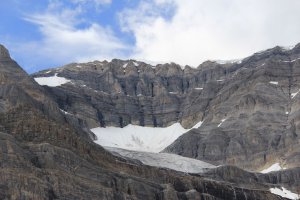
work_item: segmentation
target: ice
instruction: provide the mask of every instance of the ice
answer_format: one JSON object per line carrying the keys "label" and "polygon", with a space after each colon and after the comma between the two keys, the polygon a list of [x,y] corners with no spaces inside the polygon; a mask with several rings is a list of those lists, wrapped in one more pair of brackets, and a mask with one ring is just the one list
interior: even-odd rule
{"label": "ice", "polygon": [[235,59],[231,60],[215,60],[213,61],[219,64],[223,64],[221,65],[226,64],[235,64],[233,63],[241,64],[243,59]]}
{"label": "ice", "polygon": [[289,63],[294,62],[298,60],[300,60],[300,58],[295,58],[297,59],[294,59],[290,61],[286,61],[286,60],[280,62],[282,62]]}
{"label": "ice", "polygon": [[261,171],[261,173],[267,173],[275,171],[279,171],[283,169],[280,165],[279,163],[276,163],[274,164],[268,168]]}
{"label": "ice", "polygon": [[129,63],[125,63],[123,66],[123,68],[126,68],[128,64]]}
{"label": "ice", "polygon": [[300,198],[300,195],[297,194],[290,191],[283,187],[280,188],[282,189],[278,188],[274,187],[276,188],[270,188],[270,192],[272,193],[280,196],[283,197],[290,199],[295,200]]}
{"label": "ice", "polygon": [[60,111],[66,115],[71,115],[71,114],[64,110],[60,109]]}
{"label": "ice", "polygon": [[278,85],[278,82],[274,81],[270,81],[269,83],[271,84]]}
{"label": "ice", "polygon": [[69,82],[71,81],[63,77],[59,77],[58,78],[57,73],[53,76],[49,77],[42,77],[34,78],[35,81],[40,85],[46,85],[50,87],[55,87],[60,86]]}
{"label": "ice", "polygon": [[[170,126],[162,128],[160,127],[144,127],[130,124],[123,128],[117,127],[105,127],[107,128],[100,127],[92,129],[91,130],[97,137],[96,143],[103,146],[116,147],[125,149],[138,151],[157,152],[161,151],[171,144],[180,136],[190,130],[182,127],[180,123],[176,123]],[[201,126],[202,122],[198,122],[193,128],[197,128]]]}
{"label": "ice", "polygon": [[293,93],[291,93],[291,98],[293,99],[300,91],[299,89],[297,92]]}
{"label": "ice", "polygon": [[225,123],[226,119],[222,119],[220,124],[218,124],[218,128],[219,127],[223,124],[224,121]]}
{"label": "ice", "polygon": [[281,46],[282,49],[286,51],[292,50],[295,46],[296,45],[292,45],[290,46]]}
{"label": "ice", "polygon": [[214,168],[215,166],[205,162],[195,159],[185,157],[173,154],[165,153],[159,153],[143,152],[131,151],[119,148],[105,147],[106,149],[123,157],[134,159],[141,161],[143,164],[157,167],[173,169],[174,170],[189,173],[200,173],[204,171],[204,169],[210,168]]}

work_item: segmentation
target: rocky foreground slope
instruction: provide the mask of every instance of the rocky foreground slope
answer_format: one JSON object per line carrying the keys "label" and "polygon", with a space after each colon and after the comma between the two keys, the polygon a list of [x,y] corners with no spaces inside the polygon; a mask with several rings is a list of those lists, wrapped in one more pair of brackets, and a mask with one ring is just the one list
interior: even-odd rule
{"label": "rocky foreground slope", "polygon": [[67,78],[69,82],[58,87],[44,87],[58,104],[60,108],[76,116],[87,129],[110,126],[123,127],[129,124],[157,127],[165,127],[179,121],[184,128],[190,128],[200,121],[204,122],[198,129],[194,129],[183,135],[163,151],[203,160],[216,165],[229,164],[252,170],[259,170],[267,167],[275,163],[279,163],[286,168],[291,168],[300,166],[299,128],[300,124],[300,93],[300,45],[296,45],[292,50],[278,47],[257,53],[238,62],[221,63],[208,61],[195,68],[187,66],[183,67],[173,63],[153,66],[139,61],[129,60],[96,61],[88,63],[74,63],[58,68],[44,71],[31,75],[35,77],[50,77],[55,75]]}
{"label": "rocky foreground slope", "polygon": [[[39,85],[19,67],[17,63],[11,59],[7,50],[0,44],[0,179],[0,199],[134,199],[203,199],[207,200],[216,199],[286,199],[270,193],[270,188],[285,186],[295,190],[300,171],[296,169],[264,175],[247,172],[234,167],[226,166],[209,171],[203,174],[186,174],[170,170],[147,166],[137,161],[113,155],[92,141],[88,129],[101,117],[100,124],[104,125],[108,123],[104,115],[96,112],[97,119],[89,121],[82,117],[95,111],[83,105],[83,99],[94,101],[94,97],[88,95],[91,89],[84,86],[81,97],[77,86],[73,91],[74,97],[64,96],[67,103],[59,99],[60,95],[54,95],[53,90]],[[75,97],[79,99],[79,104],[83,110],[77,110],[78,115],[67,115],[64,110],[79,108],[70,106],[76,104]],[[60,86],[61,95],[65,90]],[[71,90],[72,84],[66,84]]]}

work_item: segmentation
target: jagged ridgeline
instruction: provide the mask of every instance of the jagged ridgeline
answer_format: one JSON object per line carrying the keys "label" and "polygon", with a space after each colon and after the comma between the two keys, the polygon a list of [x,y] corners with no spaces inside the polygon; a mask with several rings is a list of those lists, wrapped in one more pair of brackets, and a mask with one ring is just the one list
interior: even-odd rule
{"label": "jagged ridgeline", "polygon": [[190,130],[165,149],[165,151],[209,162],[216,165],[227,164],[236,165],[245,169],[259,170],[278,162],[287,168],[300,166],[299,123],[299,98],[300,84],[299,80],[300,70],[300,45],[296,45],[293,49],[288,49],[277,47],[260,52],[239,61],[225,62],[207,61],[195,68],[187,66],[183,67],[174,63],[153,65],[133,60],[96,61],[88,63],[74,63],[58,68],[39,72],[32,75],[35,79],[58,76],[69,81],[57,87],[45,87],[62,109],[70,114],[74,114],[87,129],[98,127],[123,127],[129,124],[150,127],[166,127],[179,122],[184,128],[189,129],[201,121],[203,122],[199,128]]}
{"label": "jagged ridgeline", "polygon": [[[124,67],[118,67],[112,62],[97,66],[92,63],[81,64],[87,67],[64,67],[33,75],[33,77],[52,77],[60,83],[55,87],[41,86],[11,59],[7,50],[1,44],[0,49],[0,179],[0,199],[179,199],[203,199],[207,200],[216,199],[286,199],[270,192],[270,188],[279,188],[284,187],[297,191],[299,187],[298,179],[300,170],[296,168],[264,175],[245,171],[235,167],[225,166],[194,174],[188,174],[177,171],[144,165],[139,161],[111,153],[94,143],[89,129],[100,126],[123,126],[130,124],[164,127],[179,121],[184,127],[189,128],[199,121],[204,120],[203,125],[199,128],[206,127],[205,123],[221,120],[225,116],[208,110],[216,97],[224,89],[230,73],[221,71],[225,68],[229,70],[231,65],[221,65],[214,63],[215,68],[219,68],[222,73],[222,78],[214,75],[201,85],[202,78],[186,88],[174,86],[178,78],[162,66],[155,69],[145,66],[145,70],[152,71],[154,78],[159,69],[170,75],[165,86],[159,82],[149,81],[150,86],[149,93],[139,93],[138,88],[131,91],[138,91],[133,93],[127,90],[129,82],[121,84],[118,79],[126,81],[126,72],[134,62]],[[154,104],[148,114],[142,109],[136,111],[133,102],[140,103],[138,108],[149,109],[138,98],[145,98],[145,102]],[[207,70],[213,73],[214,69],[210,64],[202,69],[191,69],[191,76],[195,71]],[[206,105],[199,108],[197,101],[202,102],[201,97],[204,93],[212,96],[203,96]],[[196,110],[188,110],[183,102],[191,104]],[[228,111],[226,119],[220,127],[225,127],[230,115]],[[184,70],[171,64],[172,68],[177,69],[183,76]],[[272,87],[280,87],[281,80],[273,77],[270,81],[279,81],[278,85]],[[119,68],[123,74],[117,76],[113,70]],[[206,88],[208,84],[216,85],[209,92]],[[163,106],[156,107],[151,98],[155,100]],[[188,95],[195,101],[192,103],[186,100]],[[107,82],[99,82],[104,75]],[[297,122],[295,116],[294,121],[297,134]],[[291,86],[291,94],[296,87]],[[116,84],[115,88],[111,87],[112,82]],[[218,103],[214,108],[218,111]],[[169,84],[172,79],[175,83]],[[144,114],[144,120],[140,119]]]}

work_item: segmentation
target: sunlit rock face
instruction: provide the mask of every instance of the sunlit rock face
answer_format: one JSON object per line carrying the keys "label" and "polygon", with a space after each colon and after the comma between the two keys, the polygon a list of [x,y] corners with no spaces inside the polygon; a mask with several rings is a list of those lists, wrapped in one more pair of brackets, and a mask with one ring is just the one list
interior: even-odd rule
{"label": "sunlit rock face", "polygon": [[9,51],[2,45],[0,45],[0,60],[5,61],[6,60],[10,60],[11,59],[10,56]]}
{"label": "sunlit rock face", "polygon": [[[260,188],[249,185],[240,186],[211,179],[204,179],[200,176],[161,168],[144,165],[139,161],[117,155],[113,155],[92,141],[86,125],[80,118],[76,117],[76,113],[70,113],[62,109],[61,105],[49,92],[49,88],[41,86],[23,70],[18,65],[15,61],[8,59],[8,53],[3,50],[1,54],[4,59],[0,60],[0,168],[0,199],[201,199],[207,200],[214,199],[232,199],[236,198],[241,199],[282,199],[269,191],[269,183],[265,182],[260,184]],[[60,87],[71,83],[67,83],[56,87]]]}
{"label": "sunlit rock face", "polygon": [[189,129],[199,122],[204,121],[200,128],[191,130],[177,139],[174,143],[167,147],[165,151],[210,162],[216,165],[225,164],[231,164],[247,169],[259,171],[277,162],[286,168],[300,166],[298,131],[300,127],[299,118],[300,64],[300,46],[296,45],[293,49],[287,50],[281,47],[277,47],[254,54],[238,62],[222,62],[208,61],[203,63],[196,68],[169,63],[155,66],[134,60],[121,60],[115,59],[110,62],[104,61],[97,61],[86,63],[73,63],[59,68],[42,71],[32,75],[34,78],[59,76],[71,81],[67,83],[56,87],[45,87],[58,104],[61,109],[76,117],[87,130],[99,127],[125,127],[129,125],[152,127],[168,127],[179,122],[185,129]]}

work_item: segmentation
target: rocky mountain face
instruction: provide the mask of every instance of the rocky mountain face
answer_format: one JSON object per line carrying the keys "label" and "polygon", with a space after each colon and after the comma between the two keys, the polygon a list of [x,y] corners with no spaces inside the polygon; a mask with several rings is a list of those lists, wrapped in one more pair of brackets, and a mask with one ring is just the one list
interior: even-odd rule
{"label": "rocky mountain face", "polygon": [[121,127],[131,124],[145,126],[164,127],[179,121],[185,128],[190,128],[198,122],[203,121],[202,127],[190,131],[179,138],[171,145],[165,151],[209,162],[216,165],[229,164],[252,170],[258,170],[269,166],[273,163],[278,162],[288,168],[300,166],[299,123],[299,98],[300,84],[299,80],[300,70],[300,45],[296,45],[293,49],[286,49],[278,47],[257,53],[239,62],[223,63],[208,61],[195,68],[187,66],[183,67],[173,63],[153,66],[142,62],[131,60],[96,61],[88,63],[74,63],[62,67],[33,74],[32,77],[47,77],[56,75],[67,78],[71,81],[58,87],[45,87],[60,108],[76,117],[86,129],[102,126],[114,126]]}
{"label": "rocky mountain face", "polygon": [[[100,108],[96,119],[89,121],[82,117],[94,114],[93,108],[97,110],[97,106],[92,105],[85,107],[86,102],[95,102],[95,98],[103,99],[103,105],[115,105],[104,100],[110,100],[113,96],[104,97],[105,93],[101,96],[87,96],[98,92],[92,92],[90,86],[85,87],[81,90],[70,83],[56,89],[40,86],[18,66],[16,62],[11,59],[7,50],[0,44],[0,179],[0,199],[135,199],[202,199],[206,200],[225,199],[285,199],[269,192],[269,188],[278,187],[282,184],[290,183],[299,176],[298,171],[287,172],[252,179],[258,174],[248,172],[232,167],[224,167],[216,171],[209,171],[203,174],[187,174],[170,170],[147,166],[135,160],[127,159],[113,155],[92,141],[86,128],[95,125],[97,119],[103,119],[103,125],[110,124]],[[237,174],[243,177],[244,182],[241,186],[235,178]],[[66,109],[69,113],[73,110],[73,114],[66,114]],[[79,107],[83,110],[74,110]],[[124,118],[124,123],[128,120]],[[66,95],[62,94],[69,91]],[[112,120],[111,124],[116,123]]]}

